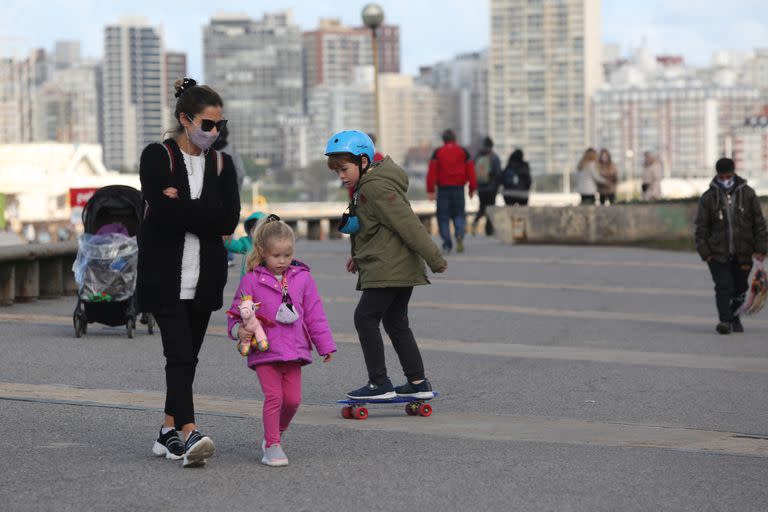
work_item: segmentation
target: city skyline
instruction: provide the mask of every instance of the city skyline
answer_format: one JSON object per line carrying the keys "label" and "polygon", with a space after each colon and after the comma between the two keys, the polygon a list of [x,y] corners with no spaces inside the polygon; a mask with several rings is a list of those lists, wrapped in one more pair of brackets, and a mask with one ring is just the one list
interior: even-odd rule
{"label": "city skyline", "polygon": [[[714,52],[722,50],[749,52],[757,47],[768,46],[768,15],[756,0],[740,0],[729,3],[727,19],[723,19],[717,0],[651,0],[628,9],[626,3],[619,0],[602,0],[601,42],[619,44],[622,54],[645,44],[652,53],[682,55],[690,65],[706,65]],[[45,8],[30,11],[27,2],[8,0],[0,10],[0,56],[22,57],[37,47],[52,49],[55,40],[72,39],[81,41],[84,58],[103,58],[102,30],[104,26],[116,22],[121,16],[143,14],[152,25],[161,25],[166,49],[188,53],[189,75],[203,77],[202,29],[219,10],[197,0],[187,0],[178,13],[171,9],[157,10],[157,4],[142,0],[101,4],[92,0],[74,0],[65,4],[49,2]],[[421,66],[449,59],[457,54],[481,50],[489,45],[489,2],[472,2],[468,0],[452,0],[438,13],[426,3],[392,0],[379,2],[385,10],[387,22],[401,27],[402,71],[414,75]],[[305,31],[315,29],[320,18],[340,18],[344,24],[360,25],[360,12],[366,1],[354,2],[350,7],[335,10],[304,0],[276,2],[268,9],[254,9],[250,3],[234,0],[229,3],[225,12],[242,12],[254,18],[283,9],[292,9],[295,22]],[[82,19],[91,19],[87,29],[83,30]]]}

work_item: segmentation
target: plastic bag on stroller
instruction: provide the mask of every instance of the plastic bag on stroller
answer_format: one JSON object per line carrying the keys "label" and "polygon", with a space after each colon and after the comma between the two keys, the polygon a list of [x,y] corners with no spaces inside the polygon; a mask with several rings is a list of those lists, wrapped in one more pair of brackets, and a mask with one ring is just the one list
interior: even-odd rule
{"label": "plastic bag on stroller", "polygon": [[138,250],[137,239],[120,233],[113,233],[102,235],[86,234],[79,236],[77,256],[73,266],[76,281],[81,299],[87,302],[101,302],[122,301],[131,298],[134,293],[136,283],[138,256]]}
{"label": "plastic bag on stroller", "polygon": [[742,314],[751,315],[755,314],[762,310],[765,304],[768,293],[768,276],[765,270],[764,263],[756,260],[749,277],[750,286],[745,301],[737,311],[738,315]]}

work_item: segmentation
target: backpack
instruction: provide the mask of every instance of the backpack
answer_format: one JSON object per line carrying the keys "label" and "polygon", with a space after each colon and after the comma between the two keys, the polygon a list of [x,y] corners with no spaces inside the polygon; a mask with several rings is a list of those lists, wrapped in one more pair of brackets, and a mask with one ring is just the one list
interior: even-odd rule
{"label": "backpack", "polygon": [[486,185],[490,183],[490,178],[492,163],[490,153],[477,156],[474,163],[477,182],[478,186]]}
{"label": "backpack", "polygon": [[518,170],[526,169],[524,162],[517,165],[514,164],[507,166],[502,175],[502,184],[504,188],[516,190],[529,190],[532,184],[530,173],[518,174]]}

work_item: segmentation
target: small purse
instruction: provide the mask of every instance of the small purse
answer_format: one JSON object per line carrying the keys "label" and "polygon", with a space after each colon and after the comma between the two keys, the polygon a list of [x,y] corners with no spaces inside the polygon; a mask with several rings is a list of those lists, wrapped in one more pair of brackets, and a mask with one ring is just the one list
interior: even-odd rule
{"label": "small purse", "polygon": [[295,323],[299,318],[299,316],[295,309],[294,305],[288,291],[288,285],[286,277],[284,275],[281,282],[282,294],[282,302],[279,307],[276,314],[276,321],[282,324],[286,324],[286,325]]}

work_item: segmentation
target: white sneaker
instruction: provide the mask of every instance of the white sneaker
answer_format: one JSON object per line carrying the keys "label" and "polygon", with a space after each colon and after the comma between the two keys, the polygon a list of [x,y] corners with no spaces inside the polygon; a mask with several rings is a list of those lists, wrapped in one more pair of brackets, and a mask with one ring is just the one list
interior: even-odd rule
{"label": "white sneaker", "polygon": [[207,463],[207,459],[213,456],[215,449],[213,441],[207,436],[202,435],[199,431],[194,430],[188,438],[185,444],[185,452],[183,456],[183,467],[201,467]]}
{"label": "white sneaker", "polygon": [[262,441],[263,456],[261,462],[262,464],[273,467],[288,466],[288,460],[286,455],[279,444],[276,444],[269,447],[265,447],[265,441]]}

